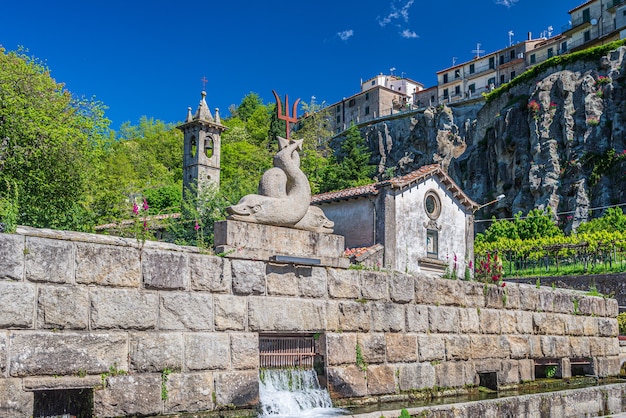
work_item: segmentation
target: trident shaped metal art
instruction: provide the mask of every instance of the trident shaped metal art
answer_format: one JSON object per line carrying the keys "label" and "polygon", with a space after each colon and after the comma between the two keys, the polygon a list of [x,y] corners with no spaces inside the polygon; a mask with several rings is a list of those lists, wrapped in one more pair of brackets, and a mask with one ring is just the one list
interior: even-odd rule
{"label": "trident shaped metal art", "polygon": [[297,105],[301,99],[298,98],[293,105],[291,117],[289,111],[289,106],[288,95],[285,95],[285,113],[283,114],[281,101],[278,95],[275,90],[272,90],[276,100],[277,106],[277,116],[279,120],[284,120],[286,123],[286,139],[289,140],[290,136],[290,123],[297,123]]}

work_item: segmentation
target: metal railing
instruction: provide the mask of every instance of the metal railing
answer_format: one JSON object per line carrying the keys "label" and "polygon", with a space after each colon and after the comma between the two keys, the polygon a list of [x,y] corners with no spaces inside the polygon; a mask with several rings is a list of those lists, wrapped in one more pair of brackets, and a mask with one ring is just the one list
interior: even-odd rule
{"label": "metal railing", "polygon": [[261,368],[313,368],[315,353],[315,342],[314,337],[276,336],[269,337],[262,335],[259,339],[260,365]]}

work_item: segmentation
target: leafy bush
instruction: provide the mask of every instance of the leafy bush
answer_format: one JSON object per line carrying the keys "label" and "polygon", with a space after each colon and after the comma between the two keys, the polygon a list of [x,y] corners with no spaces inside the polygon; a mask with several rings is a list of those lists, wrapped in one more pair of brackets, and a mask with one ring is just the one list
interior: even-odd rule
{"label": "leafy bush", "polygon": [[623,312],[619,314],[617,318],[619,327],[619,334],[622,335],[626,335],[626,312]]}

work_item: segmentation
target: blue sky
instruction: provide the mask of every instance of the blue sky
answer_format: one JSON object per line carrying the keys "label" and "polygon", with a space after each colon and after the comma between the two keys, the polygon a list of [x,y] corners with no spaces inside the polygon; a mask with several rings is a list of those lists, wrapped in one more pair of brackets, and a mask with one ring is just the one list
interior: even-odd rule
{"label": "blue sky", "polygon": [[212,110],[217,106],[225,117],[230,104],[238,104],[248,92],[257,92],[265,103],[274,101],[271,89],[294,100],[334,103],[359,91],[361,80],[395,69],[394,74],[405,76],[429,86],[436,84],[435,71],[450,67],[455,56],[457,64],[471,59],[478,42],[483,50],[489,52],[508,46],[510,30],[515,42],[525,40],[529,31],[537,38],[551,26],[556,35],[568,21],[568,10],[581,4],[584,0],[459,0],[439,1],[413,0],[357,0],[273,1],[241,0],[219,1],[112,0],[50,1],[35,0],[27,3],[6,1],[0,15],[0,44],[9,51],[23,46],[34,56],[46,62],[54,78],[75,94],[95,97],[109,107],[106,113],[114,130],[127,120],[136,125],[142,115],[168,122],[178,122],[184,119],[188,105],[196,108],[203,87],[202,78],[206,76],[207,101]]}

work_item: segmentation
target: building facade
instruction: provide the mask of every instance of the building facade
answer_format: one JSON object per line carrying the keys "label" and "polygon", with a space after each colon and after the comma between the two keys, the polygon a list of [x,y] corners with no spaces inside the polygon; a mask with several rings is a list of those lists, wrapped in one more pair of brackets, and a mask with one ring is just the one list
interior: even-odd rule
{"label": "building facade", "polygon": [[570,17],[570,22],[562,28],[562,34],[567,37],[567,49],[570,51],[575,51],[611,42],[625,37],[626,21],[626,1],[622,0],[589,0],[574,8],[569,11]]}
{"label": "building facade", "polygon": [[442,274],[447,266],[461,277],[473,256],[473,240],[474,236],[473,213],[479,207],[454,182],[438,164],[423,167],[406,175],[374,184],[321,194],[313,197],[312,203],[321,207],[328,218],[335,222],[335,233],[345,237],[345,243],[347,248],[371,247],[378,244],[384,246],[383,267],[402,272],[426,272]]}

